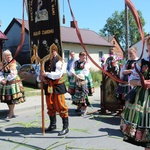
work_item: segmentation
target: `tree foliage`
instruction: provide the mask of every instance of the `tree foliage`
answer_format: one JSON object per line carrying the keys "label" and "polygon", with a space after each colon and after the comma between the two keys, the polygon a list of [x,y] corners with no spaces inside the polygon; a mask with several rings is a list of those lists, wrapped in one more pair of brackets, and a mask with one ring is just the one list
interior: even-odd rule
{"label": "tree foliage", "polygon": [[[125,49],[126,39],[126,24],[125,15],[125,11],[121,11],[120,13],[117,11],[115,11],[112,15],[112,16],[108,18],[105,25],[103,29],[100,30],[99,34],[102,36],[108,36],[115,35],[115,36],[119,42],[121,46]],[[128,10],[128,23],[129,21],[128,29],[129,33],[128,31],[129,46],[133,45],[135,43],[141,39],[140,32],[139,34],[138,28],[136,24],[136,22],[130,10]],[[138,11],[139,16],[141,20],[142,25],[144,28],[145,22],[145,21],[142,15],[141,11]]]}

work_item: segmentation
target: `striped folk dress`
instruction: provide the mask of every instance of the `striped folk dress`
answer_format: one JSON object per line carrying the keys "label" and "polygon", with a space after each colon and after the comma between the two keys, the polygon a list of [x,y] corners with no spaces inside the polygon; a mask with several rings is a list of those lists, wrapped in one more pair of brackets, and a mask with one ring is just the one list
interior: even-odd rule
{"label": "striped folk dress", "polygon": [[[125,140],[129,141],[137,145],[140,145],[144,147],[150,147],[150,90],[149,88],[145,89],[143,87],[139,86],[138,86],[134,88],[136,88],[137,93],[136,94],[135,101],[132,105],[131,103],[127,101],[124,109],[122,114],[121,127],[120,125],[122,133],[125,135]],[[148,60],[143,59],[138,62],[137,63],[136,65],[139,71],[140,69],[143,76],[144,74],[145,80],[150,80],[150,65]],[[130,79],[138,80],[138,74],[134,69]]]}

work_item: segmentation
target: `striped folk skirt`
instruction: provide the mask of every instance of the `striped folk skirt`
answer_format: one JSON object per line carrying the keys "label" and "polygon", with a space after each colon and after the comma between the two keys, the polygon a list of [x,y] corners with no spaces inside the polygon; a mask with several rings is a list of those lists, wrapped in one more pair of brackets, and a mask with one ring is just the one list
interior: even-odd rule
{"label": "striped folk skirt", "polygon": [[[86,86],[88,90],[89,93],[92,94],[94,93],[94,87],[92,77],[90,72],[88,76],[85,76]],[[75,77],[73,76],[71,76],[71,79],[70,79],[68,92],[72,95],[74,95],[75,86],[76,84]],[[77,73],[75,74],[79,74],[82,70],[79,70],[75,72]]]}
{"label": "striped folk skirt", "polygon": [[5,85],[0,84],[0,102],[10,104],[16,104],[21,103],[25,101],[24,89],[21,81],[20,80],[19,82],[20,78],[18,75],[17,79],[12,81],[12,83],[10,82],[9,84],[9,82]]}
{"label": "striped folk skirt", "polygon": [[131,138],[136,144],[136,145],[140,145],[141,143],[141,147],[143,145],[146,147],[150,147],[150,109],[150,89],[145,90],[141,87],[136,87],[137,89],[137,93],[135,99],[135,101],[132,105],[131,103],[127,101],[124,109],[122,115],[121,125],[120,125],[122,133],[126,136],[125,137],[129,138],[131,142]]}

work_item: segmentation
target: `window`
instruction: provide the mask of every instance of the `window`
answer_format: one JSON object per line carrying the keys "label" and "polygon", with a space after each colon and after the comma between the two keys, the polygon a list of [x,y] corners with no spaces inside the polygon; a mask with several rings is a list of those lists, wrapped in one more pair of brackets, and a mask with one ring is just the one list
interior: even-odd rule
{"label": "window", "polygon": [[99,62],[101,62],[101,59],[103,55],[103,52],[101,51],[99,51]]}
{"label": "window", "polygon": [[64,50],[64,56],[65,62],[68,62],[69,58],[70,51],[68,50]]}

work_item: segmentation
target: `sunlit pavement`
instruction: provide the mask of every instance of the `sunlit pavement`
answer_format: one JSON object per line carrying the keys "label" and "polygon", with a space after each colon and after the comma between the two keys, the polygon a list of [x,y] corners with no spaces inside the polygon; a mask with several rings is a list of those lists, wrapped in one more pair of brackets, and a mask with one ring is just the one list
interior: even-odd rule
{"label": "sunlit pavement", "polygon": [[[7,112],[7,104],[0,104],[0,150],[33,150],[31,149],[38,150],[75,150],[79,149],[86,150],[143,150],[144,148],[132,145],[123,141],[123,137],[120,131],[120,117],[111,114],[109,115],[103,115],[99,113],[100,105],[100,89],[96,87],[94,95],[89,97],[92,105],[87,109],[91,114],[82,117],[77,115],[75,111],[75,107],[70,99],[70,96],[67,92],[66,97],[66,101],[69,108],[69,133],[64,136],[58,136],[58,132],[62,129],[62,121],[58,114],[57,117],[57,130],[50,133],[42,133],[42,129],[41,106],[41,96],[27,97],[26,102],[22,104],[16,105],[15,109],[16,117],[9,120],[5,120]],[[46,110],[46,104],[45,106],[44,118],[45,122],[45,129],[49,125],[49,121]],[[96,112],[92,113],[91,112]]]}

